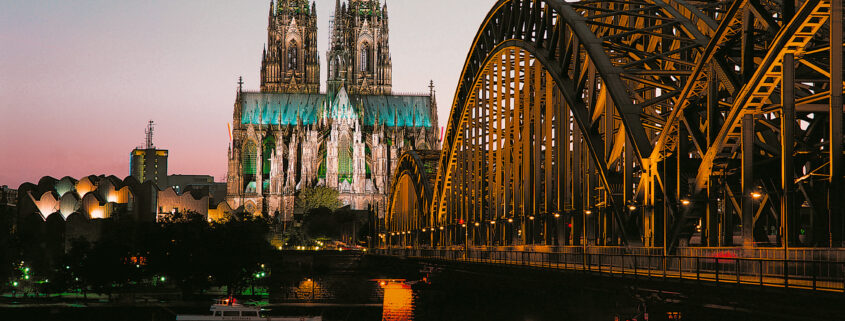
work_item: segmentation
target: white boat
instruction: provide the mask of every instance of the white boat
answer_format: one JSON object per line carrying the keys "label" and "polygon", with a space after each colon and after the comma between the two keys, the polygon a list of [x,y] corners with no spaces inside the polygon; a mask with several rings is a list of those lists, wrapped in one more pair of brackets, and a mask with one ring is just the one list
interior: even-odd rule
{"label": "white boat", "polygon": [[233,298],[229,297],[224,299],[219,299],[210,308],[210,314],[202,315],[177,315],[176,321],[209,321],[216,320],[267,321],[322,321],[322,316],[308,317],[291,317],[261,316],[261,307],[255,306],[246,306],[239,303]]}

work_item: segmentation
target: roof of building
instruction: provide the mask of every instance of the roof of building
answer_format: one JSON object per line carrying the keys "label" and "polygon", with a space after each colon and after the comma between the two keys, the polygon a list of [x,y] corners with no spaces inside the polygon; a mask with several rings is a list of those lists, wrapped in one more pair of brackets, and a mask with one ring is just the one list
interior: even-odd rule
{"label": "roof of building", "polygon": [[245,92],[240,95],[242,101],[241,124],[249,124],[296,125],[298,114],[303,125],[316,124],[320,119],[324,110],[336,110],[338,105],[346,104],[342,99],[348,99],[356,113],[358,118],[363,118],[363,125],[368,126],[375,125],[377,116],[380,124],[390,127],[404,126],[427,127],[432,127],[431,110],[431,96],[423,95],[346,95],[339,94],[330,106],[326,106],[327,94],[299,94],[252,92]]}

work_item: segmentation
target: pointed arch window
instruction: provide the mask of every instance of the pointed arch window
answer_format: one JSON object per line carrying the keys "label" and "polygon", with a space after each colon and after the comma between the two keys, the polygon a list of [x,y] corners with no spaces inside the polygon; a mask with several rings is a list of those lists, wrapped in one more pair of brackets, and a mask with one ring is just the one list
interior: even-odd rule
{"label": "pointed arch window", "polygon": [[349,135],[342,135],[340,139],[338,146],[338,182],[340,183],[344,181],[351,183],[353,182],[353,147]]}
{"label": "pointed arch window", "polygon": [[271,171],[272,156],[276,145],[275,140],[272,136],[269,136],[264,139],[263,143],[262,156],[262,164],[261,168],[263,187],[262,191],[265,193],[269,192],[270,177]]}
{"label": "pointed arch window", "polygon": [[367,42],[364,42],[361,47],[360,54],[361,52],[360,63],[360,71],[365,71],[372,72],[373,68],[372,67],[373,62],[372,49],[371,45]]}
{"label": "pointed arch window", "polygon": [[296,40],[291,40],[288,45],[288,49],[287,51],[288,55],[287,59],[288,63],[288,70],[296,70],[298,65],[298,48]]}
{"label": "pointed arch window", "polygon": [[244,184],[243,188],[245,193],[255,193],[256,191],[257,158],[257,147],[255,143],[251,141],[249,141],[243,146],[241,158],[242,174]]}

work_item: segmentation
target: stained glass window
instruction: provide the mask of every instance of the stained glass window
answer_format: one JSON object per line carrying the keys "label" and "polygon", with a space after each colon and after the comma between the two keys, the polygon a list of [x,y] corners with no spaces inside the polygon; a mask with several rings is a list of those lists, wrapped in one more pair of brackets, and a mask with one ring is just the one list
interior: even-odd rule
{"label": "stained glass window", "polygon": [[291,70],[295,70],[297,66],[298,50],[297,44],[295,40],[293,40],[289,43],[288,48],[288,69]]}
{"label": "stained glass window", "polygon": [[244,184],[244,191],[247,193],[252,193],[256,192],[256,183],[255,185],[257,170],[257,147],[254,142],[248,141],[243,147],[241,157],[242,173]]}
{"label": "stained glass window", "polygon": [[351,141],[348,135],[343,135],[340,139],[338,146],[338,179],[339,183],[345,181],[352,183],[353,167],[353,163],[352,146]]}

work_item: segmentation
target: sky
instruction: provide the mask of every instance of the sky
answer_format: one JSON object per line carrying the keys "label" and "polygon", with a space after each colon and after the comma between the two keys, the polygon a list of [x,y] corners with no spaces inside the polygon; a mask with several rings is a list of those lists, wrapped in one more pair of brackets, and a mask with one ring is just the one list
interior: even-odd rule
{"label": "sky", "polygon": [[[95,0],[0,0],[0,168],[0,184],[15,188],[24,182],[37,182],[43,176],[78,178],[93,174],[115,175],[122,178],[129,175],[129,152],[144,143],[144,130],[149,120],[155,121],[154,144],[169,151],[169,174],[213,175],[218,182],[226,179],[228,142],[227,123],[231,122],[238,76],[243,76],[245,90],[258,90],[261,53],[266,42],[269,0],[142,0],[132,1]],[[430,79],[435,82],[440,125],[444,127],[465,58],[479,27],[495,0],[388,0],[390,46],[393,64],[393,90],[397,92],[427,92]],[[321,83],[325,88],[325,56],[328,40],[328,24],[334,9],[335,0],[317,0],[319,49],[321,57]]]}

